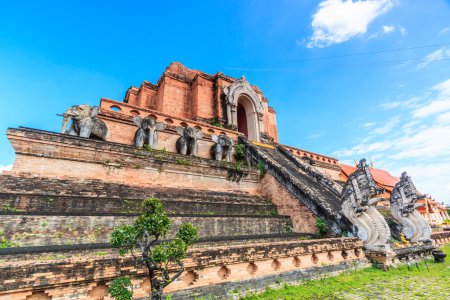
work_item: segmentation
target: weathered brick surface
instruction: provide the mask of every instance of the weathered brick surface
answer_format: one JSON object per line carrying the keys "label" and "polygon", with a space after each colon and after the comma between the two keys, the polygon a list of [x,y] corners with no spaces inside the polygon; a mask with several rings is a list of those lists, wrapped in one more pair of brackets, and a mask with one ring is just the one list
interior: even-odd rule
{"label": "weathered brick surface", "polygon": [[162,151],[149,151],[138,150],[134,147],[113,143],[81,138],[29,129],[8,129],[8,136],[16,153],[16,159],[11,173],[15,175],[22,175],[29,174],[46,177],[82,179],[96,179],[131,185],[158,187],[187,188],[220,191],[237,191],[258,194],[260,180],[258,172],[242,168],[247,175],[239,182],[225,179],[235,172],[234,165],[207,159],[195,158]]}
{"label": "weathered brick surface", "polygon": [[258,195],[253,195],[236,191],[232,191],[222,192],[209,190],[153,187],[139,186],[110,182],[102,180],[90,179],[74,179],[54,178],[34,176],[24,176],[0,175],[0,194],[4,194],[60,196],[89,197],[123,199],[141,199],[153,195],[167,201],[173,200],[175,201],[227,203],[232,204],[252,204],[254,205],[271,203],[267,199]]}
{"label": "weathered brick surface", "polygon": [[[188,289],[227,282],[233,282],[251,278],[284,273],[313,267],[320,268],[329,265],[337,265],[347,261],[359,261],[364,258],[361,242],[355,239],[338,239],[283,242],[218,247],[214,249],[191,249],[185,262],[187,270],[182,276],[167,288],[166,292]],[[15,260],[5,262],[0,267],[0,299],[25,299],[26,295],[42,293],[52,296],[52,299],[64,299],[70,294],[73,299],[95,299],[91,291],[98,286],[107,285],[114,277],[126,275],[132,276],[136,285],[137,295],[145,295],[148,291],[144,269],[134,264],[131,258],[119,258],[114,254],[100,254],[85,252],[82,256],[76,255],[72,257],[69,253],[54,258],[49,254],[25,258],[16,257]],[[105,296],[106,289],[97,287],[96,293],[103,292]],[[223,277],[224,271],[227,276]]]}
{"label": "weathered brick surface", "polygon": [[[178,126],[185,126],[194,127],[202,131],[204,137],[199,140],[199,157],[211,159],[212,157],[210,151],[213,144],[211,137],[212,134],[218,135],[225,134],[237,143],[237,132],[218,127],[199,121],[183,118],[179,118],[156,111],[136,107],[106,99],[102,99],[101,105],[102,110],[99,116],[108,126],[110,133],[108,137],[108,141],[129,145],[133,145],[135,134],[138,128],[132,121],[132,116],[138,112],[142,117],[150,115],[159,121],[167,124],[166,129],[158,133],[158,144],[157,149],[165,149],[170,152],[177,152],[176,147],[176,140],[180,137],[174,129]],[[115,112],[110,110],[111,106],[120,108],[121,112]]]}
{"label": "weathered brick surface", "polygon": [[[61,215],[57,216],[23,215],[14,214],[8,215],[4,214],[0,216],[1,221],[0,230],[4,232],[5,237],[20,246],[35,246],[52,245],[75,244],[98,243],[108,243],[111,231],[118,226],[132,223],[135,218],[134,216],[77,216]],[[234,217],[198,216],[171,216],[172,228],[167,238],[173,237],[181,223],[190,222],[198,228],[200,236],[205,238],[209,237],[232,236],[251,235],[275,233],[283,233],[289,230],[288,222],[288,218],[284,217]]]}
{"label": "weathered brick surface", "polygon": [[[174,118],[185,118],[193,120],[205,120],[204,124],[214,118],[221,119],[225,119],[226,117],[224,108],[225,104],[224,89],[237,79],[225,75],[220,72],[214,75],[207,74],[203,72],[189,69],[176,61],[168,66],[158,81],[157,85],[153,85],[145,81],[139,88],[135,87],[131,87],[127,92],[124,102],[133,107],[130,111],[126,109],[119,111],[123,114],[134,115],[138,114],[143,115],[141,110],[148,109],[152,109],[160,113],[167,114]],[[253,86],[254,91],[262,102],[264,109],[264,113],[263,120],[266,133],[276,141],[278,141],[278,137],[275,110],[268,106],[268,101],[263,95],[259,87]],[[102,104],[102,109],[111,111],[111,107],[120,107],[121,102],[112,101],[106,105]]]}
{"label": "weathered brick surface", "polygon": [[272,201],[277,206],[278,214],[290,216],[292,222],[294,232],[311,233],[316,233],[316,229],[315,225],[316,219],[315,215],[301,202],[294,196],[269,173],[267,173],[264,177],[261,183],[262,194]]}
{"label": "weathered brick surface", "polygon": [[22,212],[59,213],[97,214],[102,213],[132,213],[137,211],[142,200],[152,195],[163,201],[166,209],[169,213],[186,214],[233,215],[272,215],[276,212],[276,208],[269,200],[259,196],[235,192],[222,192],[167,188],[158,188],[140,187],[121,184],[117,184],[99,180],[74,180],[38,177],[23,177],[3,175],[0,179],[0,210],[17,210]]}
{"label": "weathered brick surface", "polygon": [[[138,212],[143,199],[152,195],[156,197],[162,201],[167,212],[171,214],[195,214],[218,215],[256,215],[260,216],[277,214],[276,207],[270,203],[253,204],[239,203],[215,202],[214,201],[202,202],[201,199],[191,199],[184,201],[177,197],[170,198],[163,194],[150,192],[145,196],[136,198],[132,197],[126,197],[121,199],[115,198],[105,198],[73,196],[35,195],[22,194],[0,193],[0,210],[16,210],[20,212],[60,213],[72,213],[89,215],[96,214],[128,214]],[[183,192],[189,192],[188,189]]]}

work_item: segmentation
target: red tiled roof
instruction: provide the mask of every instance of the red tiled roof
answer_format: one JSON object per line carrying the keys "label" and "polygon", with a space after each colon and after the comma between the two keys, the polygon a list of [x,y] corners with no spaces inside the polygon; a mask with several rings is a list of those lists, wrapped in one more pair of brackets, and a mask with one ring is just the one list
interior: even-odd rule
{"label": "red tiled roof", "polygon": [[[395,185],[400,179],[391,175],[387,171],[379,169],[373,168],[369,168],[372,175],[376,183],[390,193],[391,193]],[[345,181],[351,174],[357,170],[356,167],[340,163],[342,171],[341,175]],[[433,213],[435,209],[444,210],[447,208],[440,203],[435,201],[432,199],[427,197],[428,206],[428,211]],[[426,211],[426,207],[424,206],[418,208],[419,212],[424,214]],[[427,200],[423,199],[418,199],[417,203],[425,204]],[[384,197],[389,198],[388,194],[384,193],[386,194],[381,195]]]}
{"label": "red tiled roof", "polygon": [[[395,185],[400,179],[391,175],[387,171],[379,169],[373,168],[369,168],[372,175],[376,183],[388,190],[391,191]],[[344,164],[340,163],[344,176],[348,178],[357,168],[349,165]]]}
{"label": "red tiled roof", "polygon": [[[424,204],[425,204],[427,200],[428,204],[428,211],[432,213],[433,211],[434,213],[436,209],[441,210],[446,210],[446,207],[440,203],[428,198],[429,199],[421,199],[417,200],[417,203]],[[422,206],[424,207],[419,207],[418,209],[420,213],[425,213],[426,211],[426,206]]]}

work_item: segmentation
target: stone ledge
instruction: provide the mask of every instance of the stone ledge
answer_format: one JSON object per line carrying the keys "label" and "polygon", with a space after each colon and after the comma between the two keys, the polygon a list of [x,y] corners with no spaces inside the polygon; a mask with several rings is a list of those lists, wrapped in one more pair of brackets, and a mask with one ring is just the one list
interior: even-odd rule
{"label": "stone ledge", "polygon": [[[104,243],[108,242],[112,229],[119,226],[132,223],[136,217],[132,216],[71,216],[19,215],[1,215],[2,222],[0,228],[8,240],[21,246],[36,246],[93,243]],[[250,218],[246,216],[237,217],[233,216],[226,216],[222,217],[212,216],[181,216],[171,217],[172,227],[166,238],[172,238],[182,223],[190,222],[198,228],[200,237],[208,237],[233,236],[278,233],[285,233],[289,231],[290,227],[289,217],[268,217]]]}
{"label": "stone ledge", "polygon": [[[29,140],[30,143],[36,142],[47,143],[58,143],[65,144],[72,147],[92,148],[97,150],[114,152],[119,153],[126,153],[134,156],[145,157],[148,159],[153,159],[159,161],[163,161],[174,162],[178,159],[183,159],[191,163],[191,165],[200,165],[224,169],[234,169],[234,164],[223,161],[220,162],[212,159],[182,155],[172,152],[166,152],[162,150],[154,150],[148,151],[137,148],[131,145],[85,138],[47,131],[24,127],[17,128],[8,128],[6,133],[9,139],[25,140]],[[40,154],[45,156],[45,153],[35,153],[31,147],[21,147],[16,153],[32,155],[34,154],[38,155]],[[241,169],[245,172],[249,172],[258,173],[257,170],[248,169],[244,164]]]}
{"label": "stone ledge", "polygon": [[[185,261],[187,278],[183,276],[174,283],[170,290],[177,290],[195,287],[195,285],[204,286],[225,281],[239,281],[250,275],[246,272],[249,262],[260,267],[256,269],[256,277],[262,276],[315,266],[335,265],[345,261],[364,259],[361,242],[354,238],[342,238],[340,239],[330,239],[252,244],[248,245],[224,246],[213,249],[191,248]],[[11,293],[15,290],[31,290],[49,289],[76,284],[84,284],[108,281],[118,276],[126,275],[141,278],[145,275],[144,268],[135,266],[131,257],[119,258],[116,254],[99,257],[87,252],[80,257],[57,259],[46,261],[40,261],[36,259],[5,262],[0,266],[0,294]],[[193,285],[185,280],[189,277],[189,272],[200,273],[200,280]],[[225,279],[218,277],[218,269],[229,268],[231,275]],[[237,270],[243,270],[242,274]],[[291,260],[296,263],[292,264]]]}
{"label": "stone ledge", "polygon": [[445,244],[450,243],[450,231],[444,231],[442,232],[433,232],[431,237],[434,241],[436,244],[441,245]]}
{"label": "stone ledge", "polygon": [[161,189],[130,189],[130,186],[105,184],[99,181],[93,182],[83,181],[83,182],[43,179],[27,179],[2,175],[0,179],[0,211],[52,214],[58,215],[62,213],[94,215],[112,215],[133,214],[139,211],[142,200],[148,197],[153,196],[161,200],[169,214],[200,215],[233,215],[266,216],[276,215],[276,207],[266,198],[235,193],[216,193],[208,191]]}
{"label": "stone ledge", "polygon": [[349,270],[361,269],[370,267],[366,259],[355,259],[350,262],[346,261],[333,265],[329,265],[318,267],[314,267],[280,273],[277,273],[259,277],[252,277],[239,281],[234,281],[199,287],[168,293],[167,296],[171,296],[173,300],[194,299],[204,298],[208,299],[209,296],[214,295],[215,299],[230,299],[239,296],[247,295],[250,292],[255,292],[262,291],[269,287],[277,289],[282,286],[279,284],[288,283],[295,284],[305,280],[313,280],[324,275],[329,276],[335,276],[342,272]]}
{"label": "stone ledge", "polygon": [[[247,204],[272,203],[267,199],[258,195],[253,195],[232,190],[226,191],[203,190],[162,187],[142,187],[120,183],[116,183],[95,179],[54,178],[34,176],[26,176],[0,175],[0,195],[2,194],[55,197],[60,196],[92,198],[103,199],[109,198],[117,200],[128,199],[132,200],[142,199],[151,195],[162,199],[182,201],[209,202],[243,203]],[[234,201],[229,202],[230,198]]]}
{"label": "stone ledge", "polygon": [[[214,247],[228,245],[239,244],[243,245],[253,243],[270,243],[282,240],[285,241],[298,241],[304,239],[312,239],[314,236],[307,234],[287,233],[265,234],[252,235],[230,236],[225,236],[204,238],[200,238],[195,244],[195,248],[211,247],[211,243],[214,243]],[[80,251],[104,249],[112,249],[109,243],[90,243],[88,244],[64,245],[30,246],[26,247],[0,248],[0,256],[5,260],[21,260],[21,257],[25,255],[35,255],[52,254],[70,252],[77,255]]]}
{"label": "stone ledge", "polygon": [[24,128],[16,129],[9,128],[7,134],[16,153],[16,159],[11,175],[29,175],[56,178],[91,179],[105,180],[111,182],[143,187],[164,187],[197,189],[221,191],[221,192],[236,191],[243,193],[258,194],[260,175],[256,169],[249,169],[243,166],[241,172],[237,172],[233,164],[214,160],[180,155],[165,151],[158,150],[148,151],[140,150],[130,146],[54,133]]}
{"label": "stone ledge", "polygon": [[[95,216],[102,217],[128,217],[132,218],[136,217],[140,215],[139,213],[112,213],[104,212],[106,213],[84,212],[40,212],[4,211],[0,211],[0,216],[36,216],[38,217],[43,216],[66,217],[91,217]],[[211,214],[189,213],[181,214],[183,213],[168,213],[167,215],[171,218],[237,218],[260,219],[288,219],[288,216],[259,215],[233,214]]]}

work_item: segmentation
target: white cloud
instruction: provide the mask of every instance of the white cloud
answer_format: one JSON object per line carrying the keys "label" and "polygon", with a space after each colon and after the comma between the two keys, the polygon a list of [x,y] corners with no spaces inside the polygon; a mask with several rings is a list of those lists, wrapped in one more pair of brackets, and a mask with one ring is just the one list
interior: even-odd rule
{"label": "white cloud", "polygon": [[450,27],[446,27],[442,29],[438,34],[438,36],[444,35],[450,32]]}
{"label": "white cloud", "polygon": [[9,171],[11,170],[13,165],[11,164],[9,165],[0,165],[0,173],[3,171]]}
{"label": "white cloud", "polygon": [[362,127],[366,128],[370,127],[374,127],[372,126],[376,125],[376,122],[367,122],[363,124]]}
{"label": "white cloud", "polygon": [[450,110],[450,99],[442,99],[444,100],[439,100],[433,101],[427,105],[418,109],[414,112],[413,116],[417,118],[430,116],[431,115],[443,112]]}
{"label": "white cloud", "polygon": [[432,62],[437,61],[450,57],[450,49],[443,47],[427,55],[422,61],[422,62],[417,65],[417,68],[418,70],[426,68],[426,67],[432,63]]}
{"label": "white cloud", "polygon": [[[376,124],[385,124],[381,129],[377,128],[379,135],[372,132],[371,139],[365,139],[349,148],[337,151],[332,154],[339,158],[348,161],[365,157],[373,160],[375,167],[385,169],[395,176],[399,176],[403,171],[407,171],[420,191],[432,195],[437,201],[450,203],[450,125],[450,106],[441,106],[443,101],[450,99],[450,78],[430,88],[423,93],[426,97],[419,97],[427,100],[418,107],[408,107],[408,116],[403,115],[401,119],[407,121],[403,124],[399,123],[399,118],[395,117],[384,123],[379,119]],[[394,131],[398,134],[394,136],[388,133]],[[424,118],[433,114],[434,118]]]}
{"label": "white cloud", "polygon": [[445,112],[447,113],[444,113],[438,116],[437,121],[442,124],[450,124],[450,112]]}
{"label": "white cloud", "polygon": [[447,80],[437,84],[433,87],[433,90],[437,90],[440,94],[439,96],[443,98],[446,97],[450,97],[450,79]]}
{"label": "white cloud", "polygon": [[430,163],[426,164],[420,163],[416,163],[406,164],[396,169],[392,169],[393,174],[400,175],[402,171],[406,171],[413,181],[417,189],[422,193],[429,194],[438,201],[450,204],[450,178],[448,174],[448,171],[450,167],[450,161],[443,161],[445,162]]}
{"label": "white cloud", "polygon": [[383,32],[387,34],[391,33],[395,30],[395,26],[389,26],[385,25],[381,28],[383,28]]}
{"label": "white cloud", "polygon": [[407,32],[406,33],[406,29],[402,26],[400,25],[396,26],[392,25],[383,25],[380,30],[377,31],[373,33],[369,36],[368,35],[367,40],[369,40],[380,37],[380,36],[390,34],[396,31],[399,31],[402,36],[405,36]]}
{"label": "white cloud", "polygon": [[400,101],[386,102],[381,104],[381,107],[385,110],[387,110],[397,108],[408,108],[415,107],[417,102],[422,99],[420,98],[422,97],[413,97],[409,99],[404,101]]}
{"label": "white cloud", "polygon": [[386,122],[385,122],[384,126],[381,126],[374,129],[372,133],[380,135],[388,133],[400,122],[400,118],[401,117],[397,116],[390,119]]}
{"label": "white cloud", "polygon": [[390,10],[394,6],[395,0],[368,0],[364,1],[342,0],[325,0],[320,3],[317,10],[312,18],[312,26],[313,32],[311,37],[307,43],[307,48],[320,47],[325,47],[347,41],[353,37],[365,34],[369,25],[380,15]]}
{"label": "white cloud", "polygon": [[308,136],[307,138],[310,139],[316,139],[323,135],[325,133],[323,132],[318,132],[320,133],[315,133]]}
{"label": "white cloud", "polygon": [[420,118],[425,117],[436,114],[445,112],[450,110],[450,79],[442,82],[434,86],[432,89],[438,92],[438,94],[436,98],[425,105],[416,109],[413,113],[413,118]]}

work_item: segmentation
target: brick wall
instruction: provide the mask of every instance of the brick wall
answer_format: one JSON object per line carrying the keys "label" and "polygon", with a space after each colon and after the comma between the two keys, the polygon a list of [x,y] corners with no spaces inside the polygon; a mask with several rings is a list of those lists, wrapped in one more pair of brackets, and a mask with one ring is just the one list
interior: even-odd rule
{"label": "brick wall", "polygon": [[[194,289],[190,296],[195,295],[195,288],[231,282],[237,282],[251,278],[261,280],[270,275],[280,275],[297,270],[319,269],[348,262],[365,261],[361,242],[356,239],[345,238],[337,239],[268,243],[246,245],[211,247],[204,249],[191,249],[185,262],[186,270],[184,274],[172,284],[167,287],[166,292]],[[27,296],[33,295],[42,297],[46,296],[53,300],[72,299],[97,299],[94,295],[107,296],[103,299],[110,299],[106,294],[106,287],[112,279],[118,276],[128,275],[132,277],[135,287],[136,297],[142,297],[149,293],[148,280],[142,267],[136,266],[129,257],[120,258],[110,252],[106,251],[102,253],[94,252],[55,254],[50,253],[13,259],[4,263],[0,267],[0,300],[25,300]],[[223,287],[221,292],[228,292]]]}
{"label": "brick wall", "polygon": [[294,232],[310,233],[314,234],[316,231],[315,223],[316,219],[315,215],[302,203],[288,191],[269,173],[267,173],[262,180],[261,185],[261,191],[263,195],[272,201],[277,206],[278,212],[282,215],[290,216],[292,223]]}
{"label": "brick wall", "polygon": [[[173,117],[167,114],[161,113],[151,110],[125,104],[107,99],[102,99],[101,104],[102,111],[99,116],[108,126],[110,133],[107,141],[129,145],[134,145],[134,137],[138,127],[132,121],[132,116],[137,115],[144,117],[149,115],[153,116],[157,121],[162,122],[168,125],[166,130],[158,132],[159,141],[157,149],[165,149],[171,152],[177,152],[176,147],[176,140],[180,137],[174,129],[178,126],[184,126],[195,127],[201,130],[204,136],[199,142],[199,156],[208,159],[212,158],[210,151],[214,144],[211,138],[212,133],[214,135],[225,134],[231,138],[237,143],[237,132],[214,126],[204,122],[189,120],[191,119]],[[116,107],[121,108],[119,112],[112,111],[110,107]],[[200,118],[213,118],[206,116],[207,112],[205,110],[205,115]]]}
{"label": "brick wall", "polygon": [[227,179],[231,173],[235,172],[233,164],[180,155],[174,153],[157,151],[149,152],[135,149],[134,147],[58,134],[26,129],[8,129],[8,136],[16,153],[16,159],[11,173],[17,175],[31,174],[37,176],[60,178],[98,179],[118,183],[142,186],[188,188],[195,189],[221,191],[237,191],[255,194],[259,194],[259,176],[257,172],[243,168],[247,176],[238,182]]}
{"label": "brick wall", "polygon": [[[116,227],[134,222],[135,216],[76,216],[63,214],[57,215],[23,215],[18,213],[0,214],[1,221],[0,228],[6,238],[22,247],[33,246],[85,244],[92,243],[108,243],[111,231]],[[228,236],[237,236],[285,233],[290,229],[286,217],[226,216],[197,216],[171,216],[172,228],[167,237],[172,238],[182,223],[190,222],[198,228],[200,237],[205,238]]]}

